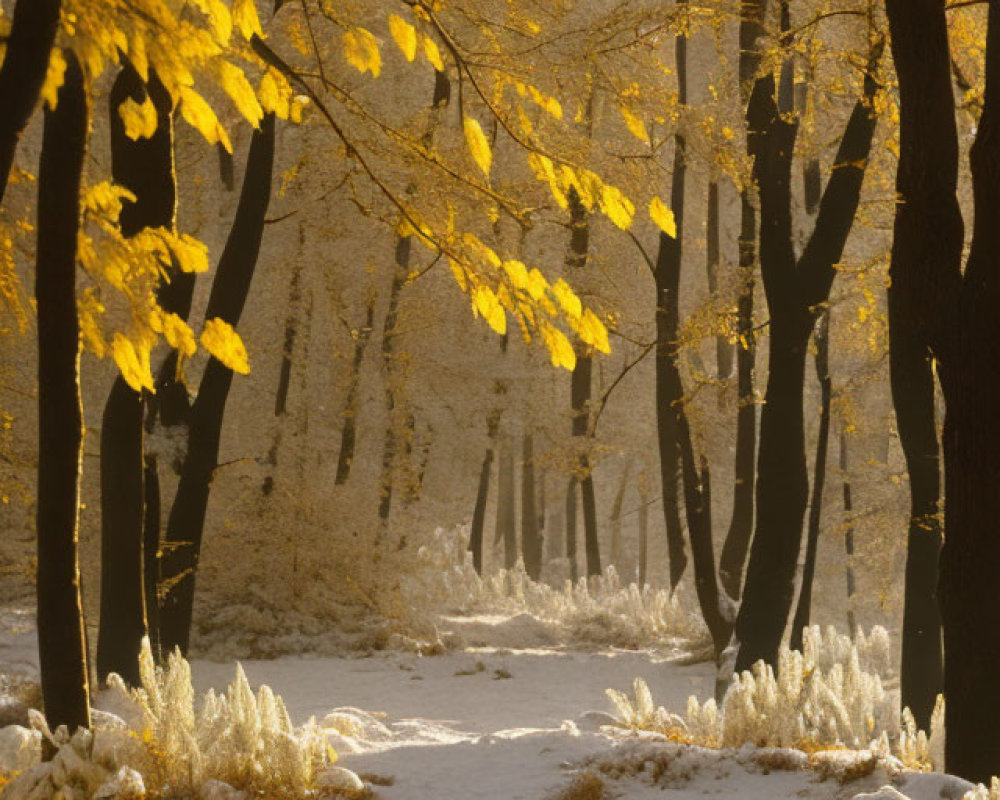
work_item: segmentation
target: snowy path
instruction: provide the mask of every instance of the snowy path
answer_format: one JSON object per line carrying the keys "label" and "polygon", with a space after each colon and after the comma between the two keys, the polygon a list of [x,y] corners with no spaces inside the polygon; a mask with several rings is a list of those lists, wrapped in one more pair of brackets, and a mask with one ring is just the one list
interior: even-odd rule
{"label": "snowy path", "polygon": [[[890,781],[882,771],[845,785],[808,771],[769,770],[756,764],[748,754],[739,757],[641,741],[615,742],[598,730],[612,708],[603,691],[611,687],[630,692],[634,677],[645,678],[659,704],[683,710],[688,694],[706,695],[712,687],[713,671],[709,664],[684,666],[651,652],[582,653],[480,650],[425,658],[409,654],[384,654],[369,658],[289,658],[243,663],[251,684],[265,682],[283,696],[296,723],[343,705],[381,713],[392,737],[357,742],[358,753],[341,746],[341,763],[373,782],[377,797],[387,800],[551,800],[573,782],[573,767],[591,757],[611,768],[599,772],[609,792],[604,797],[643,800],[719,798],[837,800],[876,790]],[[945,776],[908,776],[897,778],[897,788],[914,800],[958,800],[962,787]],[[233,676],[232,664],[194,663],[195,686],[223,688]],[[619,763],[633,765],[616,776]]]}

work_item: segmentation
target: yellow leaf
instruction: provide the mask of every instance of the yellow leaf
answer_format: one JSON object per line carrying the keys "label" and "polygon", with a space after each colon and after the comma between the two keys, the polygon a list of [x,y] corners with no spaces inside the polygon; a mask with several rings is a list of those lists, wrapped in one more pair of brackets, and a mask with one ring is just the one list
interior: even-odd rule
{"label": "yellow leaf", "polygon": [[424,55],[428,61],[436,71],[442,72],[446,69],[438,46],[434,40],[428,36],[422,36],[422,43]]}
{"label": "yellow leaf", "polygon": [[136,347],[130,339],[121,333],[115,333],[113,339],[111,348],[113,357],[120,370],[123,377],[132,389],[138,392],[145,388],[154,392],[154,385],[150,365],[150,356],[149,347],[145,346]]}
{"label": "yellow leaf", "polygon": [[58,90],[63,85],[66,66],[66,62],[60,47],[54,47],[50,56],[45,79],[41,91],[41,96],[50,109],[55,109],[58,101]]}
{"label": "yellow leaf", "polygon": [[649,215],[654,222],[664,233],[672,238],[677,238],[676,220],[673,211],[662,202],[659,197],[654,196],[650,202]]}
{"label": "yellow leaf", "polygon": [[637,138],[647,144],[650,144],[650,138],[645,124],[643,120],[627,108],[621,105],[620,111],[630,132]]}
{"label": "yellow leaf", "polygon": [[585,309],[578,325],[577,332],[581,340],[603,353],[610,353],[610,348],[607,329],[602,322],[590,309]]}
{"label": "yellow leaf", "polygon": [[457,263],[453,260],[449,260],[449,265],[454,278],[463,292],[468,292],[468,284],[464,269]]}
{"label": "yellow leaf", "polygon": [[93,288],[89,288],[84,290],[78,300],[78,314],[81,336],[85,347],[99,358],[103,358],[106,352],[107,346],[100,326],[99,319],[105,312],[105,308],[99,301]]}
{"label": "yellow leaf", "polygon": [[541,327],[541,332],[544,343],[549,352],[552,364],[557,367],[562,367],[571,371],[575,369],[576,363],[576,356],[572,346],[566,336],[558,329],[545,322]]}
{"label": "yellow leaf", "polygon": [[582,303],[570,287],[563,279],[559,279],[551,288],[553,294],[568,317],[572,320],[576,320],[580,318],[582,311]]}
{"label": "yellow leaf", "polygon": [[568,208],[568,199],[554,168],[553,162],[547,157],[533,152],[528,154],[528,164],[537,179],[548,183],[553,196],[560,208],[564,210]]}
{"label": "yellow leaf", "polygon": [[227,61],[221,61],[219,65],[219,82],[222,88],[230,98],[242,116],[255,127],[258,127],[263,115],[263,111],[253,88],[240,68]]}
{"label": "yellow leaf", "polygon": [[473,297],[473,305],[475,310],[482,315],[493,330],[502,336],[506,333],[507,325],[506,314],[498,298],[489,287],[481,285],[474,290]]}
{"label": "yellow leaf", "polygon": [[466,115],[463,120],[464,133],[467,145],[475,161],[487,178],[489,177],[492,161],[492,153],[488,142],[478,121]]}
{"label": "yellow leaf", "polygon": [[250,40],[255,34],[262,39],[264,36],[254,0],[233,0],[231,12],[233,24],[238,28],[245,39]]}
{"label": "yellow leaf", "polygon": [[527,290],[530,281],[528,271],[526,267],[522,262],[514,260],[510,260],[503,263],[503,267],[511,283],[515,288]]}
{"label": "yellow leaf", "polygon": [[228,43],[232,29],[232,17],[229,9],[219,0],[191,0],[192,5],[196,6],[205,15],[210,30],[217,41],[224,44]]}
{"label": "yellow leaf", "polygon": [[356,27],[351,30],[345,32],[342,39],[344,56],[347,61],[361,73],[370,72],[376,79],[381,71],[381,56],[375,36],[369,31],[360,27]]}
{"label": "yellow leaf", "polygon": [[170,346],[186,357],[190,357],[196,352],[197,346],[194,334],[189,325],[176,314],[172,313],[162,314],[162,321],[163,334]]}
{"label": "yellow leaf", "polygon": [[171,250],[177,261],[180,268],[183,272],[194,273],[206,272],[209,268],[207,246],[199,240],[187,234],[171,237],[168,243]]}
{"label": "yellow leaf", "polygon": [[250,370],[247,352],[241,339],[231,325],[219,318],[213,318],[205,323],[200,340],[203,347],[222,364],[235,372],[242,374],[249,374]]}
{"label": "yellow leaf", "polygon": [[630,200],[616,187],[608,185],[602,185],[600,198],[601,210],[616,226],[623,230],[627,230],[631,225],[634,212],[634,207]]}
{"label": "yellow leaf", "polygon": [[396,14],[392,14],[389,18],[389,24],[391,35],[399,48],[409,62],[413,61],[416,55],[417,47],[417,34],[415,29],[412,25]]}
{"label": "yellow leaf", "polygon": [[295,95],[291,101],[289,113],[289,121],[299,125],[302,121],[302,115],[304,108],[310,103],[310,97],[303,95]]}
{"label": "yellow leaf", "polygon": [[232,146],[224,129],[219,122],[215,113],[209,105],[198,93],[186,86],[180,86],[179,93],[181,104],[181,113],[186,122],[199,131],[209,144],[221,143],[228,152],[232,153]]}
{"label": "yellow leaf", "polygon": [[132,140],[147,139],[155,134],[158,125],[157,110],[148,95],[141,104],[137,103],[131,98],[127,98],[118,108],[119,116],[124,125],[126,136]]}
{"label": "yellow leaf", "polygon": [[258,92],[260,103],[264,110],[272,112],[280,119],[286,119],[290,116],[291,110],[292,88],[283,75],[272,69],[268,69],[262,77]]}

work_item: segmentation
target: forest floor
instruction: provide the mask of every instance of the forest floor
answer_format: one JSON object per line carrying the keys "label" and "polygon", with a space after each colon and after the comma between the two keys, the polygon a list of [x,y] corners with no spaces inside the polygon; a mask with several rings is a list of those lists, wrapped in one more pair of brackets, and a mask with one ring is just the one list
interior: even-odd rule
{"label": "forest floor", "polygon": [[[317,657],[303,656],[241,662],[252,685],[266,683],[283,698],[294,722],[340,718],[346,733],[333,742],[340,755],[340,764],[362,776],[381,800],[582,800],[704,798],[839,800],[875,792],[871,800],[961,798],[969,784],[947,776],[910,773],[888,775],[881,766],[858,777],[804,768],[805,758],[790,751],[727,750],[711,751],[633,734],[611,727],[613,706],[604,691],[612,687],[629,693],[636,676],[645,679],[658,703],[681,712],[690,693],[704,698],[712,692],[714,677],[711,664],[686,664],[683,651],[578,650],[557,646],[524,649],[478,646],[434,656],[388,651],[365,656]],[[0,672],[30,676],[35,667],[35,636],[29,613],[8,611],[0,614]],[[196,690],[223,689],[233,679],[235,664],[194,660],[192,665]],[[482,634],[495,624],[499,633],[530,622],[522,616],[513,620],[497,616],[444,620],[456,627],[476,627]]]}

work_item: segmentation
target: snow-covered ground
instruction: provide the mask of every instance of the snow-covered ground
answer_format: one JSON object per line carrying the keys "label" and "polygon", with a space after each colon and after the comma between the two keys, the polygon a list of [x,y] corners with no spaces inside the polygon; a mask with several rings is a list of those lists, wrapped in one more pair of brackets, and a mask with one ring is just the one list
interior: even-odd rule
{"label": "snow-covered ground", "polygon": [[[361,775],[382,800],[550,800],[742,798],[748,800],[849,798],[880,791],[879,800],[899,800],[900,794],[913,800],[960,799],[970,785],[947,776],[893,772],[848,750],[810,757],[790,750],[708,750],[614,729],[608,687],[628,692],[637,676],[644,679],[660,703],[681,711],[688,696],[709,697],[715,678],[710,664],[685,664],[680,650],[571,650],[551,645],[528,648],[473,647],[432,657],[406,652],[384,652],[369,656],[298,657],[242,662],[251,685],[267,684],[283,698],[295,724],[314,716],[324,725],[341,731],[330,739],[340,754],[340,764]],[[29,613],[8,611],[0,614],[0,672],[31,676],[35,670],[35,636]],[[496,616],[450,620],[465,631],[465,640],[484,638],[495,627],[498,640],[510,644],[531,628],[529,618]],[[234,678],[235,664],[195,661],[192,665],[197,690],[222,689]]]}

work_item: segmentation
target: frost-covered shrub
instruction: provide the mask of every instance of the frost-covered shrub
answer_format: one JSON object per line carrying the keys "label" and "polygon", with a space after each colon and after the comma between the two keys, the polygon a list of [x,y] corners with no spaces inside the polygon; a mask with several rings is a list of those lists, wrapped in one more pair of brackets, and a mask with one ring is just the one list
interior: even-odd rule
{"label": "frost-covered shrub", "polygon": [[300,796],[313,782],[318,769],[326,763],[330,754],[323,730],[312,720],[297,728],[292,723],[283,701],[265,684],[254,694],[241,667],[237,665],[235,678],[223,695],[209,690],[196,708],[189,663],[177,652],[169,656],[163,668],[155,667],[147,640],[140,657],[141,688],[129,693],[120,679],[112,678],[108,684],[119,694],[128,693],[137,709],[143,740],[148,742],[147,754],[152,762],[142,766],[176,793],[194,789],[210,778],[238,787],[274,794]]}
{"label": "frost-covered shrub", "polygon": [[520,562],[514,569],[504,570],[482,577],[476,573],[467,549],[468,528],[446,530],[438,529],[430,539],[419,546],[399,584],[400,609],[396,613],[418,628],[440,614],[530,615],[552,626],[565,641],[634,646],[707,640],[707,632],[699,616],[685,605],[680,594],[623,583],[614,567],[608,567],[599,577],[579,579],[575,584],[567,580],[558,588],[530,579]]}
{"label": "frost-covered shrub", "polygon": [[811,751],[832,747],[867,748],[881,754],[894,756],[911,766],[930,768],[939,749],[942,704],[934,714],[938,729],[931,738],[917,729],[909,710],[900,711],[899,691],[884,687],[883,678],[888,676],[889,642],[886,631],[875,627],[869,636],[859,636],[856,643],[832,629],[810,628],[804,634],[804,653],[781,649],[777,677],[771,667],[761,662],[750,671],[735,675],[720,708],[712,698],[702,703],[691,695],[683,717],[656,706],[645,683],[636,679],[634,700],[615,690],[607,690],[624,728],[657,732],[672,738],[712,747],[736,747],[748,743],[761,747],[795,747]]}
{"label": "frost-covered shrub", "polygon": [[210,690],[196,704],[189,663],[178,653],[171,655],[162,669],[153,663],[148,641],[144,641],[140,659],[141,688],[130,691],[116,675],[109,678],[109,692],[102,698],[105,705],[113,706],[117,714],[94,710],[94,731],[81,729],[70,738],[64,727],[50,733],[40,712],[31,711],[33,725],[57,752],[56,758],[19,774],[5,787],[4,798],[41,798],[65,789],[61,797],[109,796],[101,792],[137,780],[144,793],[156,798],[190,798],[204,795],[206,786],[224,787],[230,794],[242,790],[259,796],[297,798],[313,793],[324,767],[337,758],[327,740],[327,731],[311,719],[304,726],[294,727],[282,699],[263,685],[255,695],[239,665],[234,680],[222,695]]}

